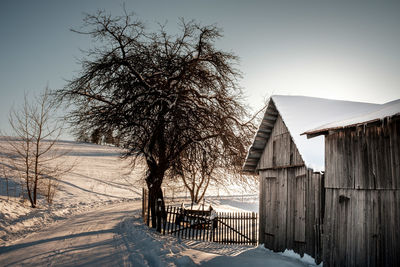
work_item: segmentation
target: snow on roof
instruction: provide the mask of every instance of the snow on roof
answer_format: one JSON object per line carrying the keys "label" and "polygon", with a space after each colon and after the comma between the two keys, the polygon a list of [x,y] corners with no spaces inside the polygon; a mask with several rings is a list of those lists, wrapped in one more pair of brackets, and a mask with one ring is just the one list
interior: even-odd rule
{"label": "snow on roof", "polygon": [[[263,118],[270,117],[268,110],[270,106],[274,104],[282,118],[291,135],[293,140],[307,167],[311,168],[315,171],[324,171],[324,141],[323,136],[321,136],[308,140],[306,136],[301,134],[308,130],[333,121],[342,120],[350,116],[364,113],[372,110],[376,110],[380,105],[376,104],[327,99],[302,96],[293,96],[273,95]],[[253,152],[260,148],[260,139],[261,133],[266,131],[262,129],[263,121],[254,140],[253,145],[251,146],[243,169],[246,171],[256,171],[256,166],[262,154]],[[263,143],[264,147],[270,136],[266,136]]]}
{"label": "snow on roof", "polygon": [[322,134],[326,131],[334,129],[348,128],[367,124],[371,123],[395,116],[400,115],[400,99],[399,99],[379,106],[375,109],[358,116],[353,116],[349,117],[344,120],[335,121],[318,127],[314,129],[305,132],[308,136],[312,136]]}

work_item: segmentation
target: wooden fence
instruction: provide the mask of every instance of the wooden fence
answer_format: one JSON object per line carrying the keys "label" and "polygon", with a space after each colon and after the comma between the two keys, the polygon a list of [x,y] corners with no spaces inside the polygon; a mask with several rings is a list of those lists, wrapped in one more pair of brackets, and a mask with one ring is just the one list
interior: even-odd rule
{"label": "wooden fence", "polygon": [[162,224],[161,229],[161,234],[170,234],[181,238],[194,240],[207,241],[228,244],[237,244],[258,245],[258,217],[257,213],[243,212],[221,212],[194,210],[189,210],[178,207],[166,206],[166,213],[161,220]]}
{"label": "wooden fence", "polygon": [[[258,214],[254,212],[217,212],[209,210],[201,210],[185,209],[181,207],[165,206],[165,213],[161,211],[160,207],[157,207],[157,227],[162,234],[169,234],[186,239],[206,241],[227,244],[237,244],[258,245]],[[142,206],[142,216],[146,224],[149,225],[151,218],[148,202],[148,194],[147,189],[143,189]]]}

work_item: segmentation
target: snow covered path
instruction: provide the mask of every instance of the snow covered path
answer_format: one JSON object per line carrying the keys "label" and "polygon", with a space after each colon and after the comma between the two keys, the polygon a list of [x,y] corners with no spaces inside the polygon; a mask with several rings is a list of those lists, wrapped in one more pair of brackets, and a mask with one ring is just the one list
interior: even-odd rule
{"label": "snow covered path", "polygon": [[132,216],[132,211],[140,208],[140,201],[134,202],[127,202],[111,205],[83,214],[79,214],[71,218],[56,223],[40,232],[32,234],[23,239],[4,247],[0,247],[0,266],[96,266],[129,266],[129,262],[126,262],[128,255],[126,247],[118,237],[118,230],[119,224],[125,217]]}
{"label": "snow covered path", "polygon": [[131,201],[106,206],[86,213],[82,213],[56,223],[39,232],[30,235],[23,239],[9,243],[5,246],[0,248],[0,266],[149,266],[153,267],[174,266],[232,266],[308,266],[313,265],[295,258],[287,257],[278,253],[274,253],[261,247],[237,246],[177,239],[172,236],[163,236],[148,228],[143,224],[139,215],[141,201]]}

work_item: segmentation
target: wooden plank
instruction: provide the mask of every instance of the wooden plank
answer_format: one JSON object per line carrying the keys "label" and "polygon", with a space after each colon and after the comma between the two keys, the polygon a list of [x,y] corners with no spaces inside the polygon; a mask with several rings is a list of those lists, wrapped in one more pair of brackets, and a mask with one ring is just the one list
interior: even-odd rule
{"label": "wooden plank", "polygon": [[250,227],[251,231],[250,229],[251,237],[251,244],[254,245],[255,245],[255,224],[254,226],[255,215],[253,211],[251,215]]}
{"label": "wooden plank", "polygon": [[295,207],[295,212],[294,217],[295,215],[294,226],[295,224],[294,240],[298,242],[305,242],[305,228],[306,202],[305,204],[306,188],[307,176],[303,175],[304,176],[297,176],[295,180],[296,185],[295,186],[296,189],[294,193],[295,193],[295,200],[296,198]]}
{"label": "wooden plank", "polygon": [[211,241],[210,238],[210,229],[211,231],[210,227],[212,227],[212,222],[211,220],[207,222],[209,223],[207,228],[206,229],[206,236],[205,241]]}
{"label": "wooden plank", "polygon": [[266,208],[266,200],[265,179],[265,172],[260,172],[259,177],[259,212],[260,216],[259,227],[259,231],[257,234],[259,238],[260,242],[260,243],[265,244],[265,240],[264,238],[265,234],[266,216],[265,212]]}
{"label": "wooden plank", "polygon": [[296,179],[295,178],[295,169],[297,168],[288,168],[287,171],[287,216],[286,237],[286,244],[287,248],[294,248],[294,239],[295,217],[295,204],[297,200],[295,196],[297,194],[295,186]]}
{"label": "wooden plank", "polygon": [[166,232],[169,234],[170,233],[171,219],[171,208],[172,208],[171,206],[167,206],[166,208],[167,216],[167,228]]}
{"label": "wooden plank", "polygon": [[392,173],[393,189],[400,189],[400,174],[399,176],[400,170],[400,120],[398,119],[389,124],[390,138],[390,154],[391,161],[390,159],[392,171],[390,172]]}
{"label": "wooden plank", "polygon": [[251,226],[252,214],[250,213],[248,213],[247,228],[247,235],[249,239],[248,238],[248,242],[247,244],[251,245],[252,243],[252,237]]}
{"label": "wooden plank", "polygon": [[[163,222],[162,227],[162,232],[164,236],[166,231],[167,218],[165,217],[166,218],[162,218],[162,224]],[[166,215],[168,214],[167,212]]]}
{"label": "wooden plank", "polygon": [[223,221],[224,214],[225,213],[221,212],[220,222],[219,241],[221,243],[223,243],[223,232],[224,228]]}
{"label": "wooden plank", "polygon": [[[249,237],[250,239],[249,228],[249,213],[246,213],[245,216],[245,236]],[[245,244],[249,244],[249,239],[247,239],[245,243]]]}
{"label": "wooden plank", "polygon": [[235,222],[235,231],[236,229],[235,236],[236,242],[239,243],[240,241],[240,237],[238,233],[239,231],[239,227],[238,214],[237,212],[234,212]]}
{"label": "wooden plank", "polygon": [[174,235],[176,235],[176,231],[177,227],[176,222],[176,207],[173,207],[173,212],[172,210],[173,218],[173,224],[172,226]]}
{"label": "wooden plank", "polygon": [[287,192],[288,194],[287,185],[288,185],[287,180],[288,179],[287,175],[288,171],[287,169],[284,169],[278,172],[280,173],[279,177],[279,189],[280,187],[279,194],[279,206],[277,212],[279,212],[280,216],[280,230],[281,240],[279,250],[283,250],[286,249],[287,226],[288,214],[287,208],[288,200],[287,202],[288,198]]}
{"label": "wooden plank", "polygon": [[235,230],[234,232],[235,226],[234,228],[235,219],[234,212],[229,212],[229,218],[228,223],[229,221],[229,227],[230,225],[231,229],[229,229],[229,241],[230,239],[232,244],[235,243]]}
{"label": "wooden plank", "polygon": [[216,236],[217,242],[220,242],[220,235],[221,229],[220,218],[222,215],[222,213],[218,213],[217,227],[216,232]]}
{"label": "wooden plank", "polygon": [[[165,235],[166,231],[166,227],[168,222],[167,218],[168,214],[167,208],[166,211],[165,218],[163,218],[162,222],[163,220],[163,229],[162,227],[163,231],[163,235]],[[168,209],[168,206],[167,207]]]}
{"label": "wooden plank", "polygon": [[224,225],[224,238],[225,244],[228,244],[228,234],[229,228],[227,226],[227,220],[228,212],[225,212]]}
{"label": "wooden plank", "polygon": [[202,239],[203,242],[207,240],[206,237],[206,230],[208,233],[208,224],[206,218],[206,216],[203,216],[203,221],[204,221],[202,229],[203,236]]}
{"label": "wooden plank", "polygon": [[[277,193],[277,189],[278,185],[275,177],[269,177],[264,179],[265,191],[265,196],[264,194],[265,202],[265,207],[264,218],[261,219],[265,230],[262,234],[264,237],[264,243],[267,248],[274,249],[275,247],[275,236],[277,233],[277,226],[278,220],[276,212],[275,214],[276,209],[276,205],[277,199],[276,200]],[[265,238],[268,237],[268,240]]]}
{"label": "wooden plank", "polygon": [[256,216],[255,227],[255,231],[256,233],[258,229],[258,225],[257,223],[259,220],[259,216],[257,219],[257,213]]}
{"label": "wooden plank", "polygon": [[[240,222],[240,233],[242,233],[243,234],[244,230],[244,214],[242,213],[239,214]],[[243,244],[244,242],[244,238],[242,234],[241,236],[240,234],[240,244]]]}

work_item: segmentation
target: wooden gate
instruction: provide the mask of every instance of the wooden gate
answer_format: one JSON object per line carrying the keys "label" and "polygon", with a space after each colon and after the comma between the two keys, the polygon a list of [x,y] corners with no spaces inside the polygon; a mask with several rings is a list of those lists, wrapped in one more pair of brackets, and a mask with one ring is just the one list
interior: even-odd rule
{"label": "wooden gate", "polygon": [[162,227],[161,232],[164,234],[169,234],[177,236],[181,238],[188,239],[215,242],[226,244],[237,244],[258,245],[258,217],[257,213],[251,212],[222,212],[195,210],[189,210],[178,207],[166,206],[166,212],[162,219]]}

